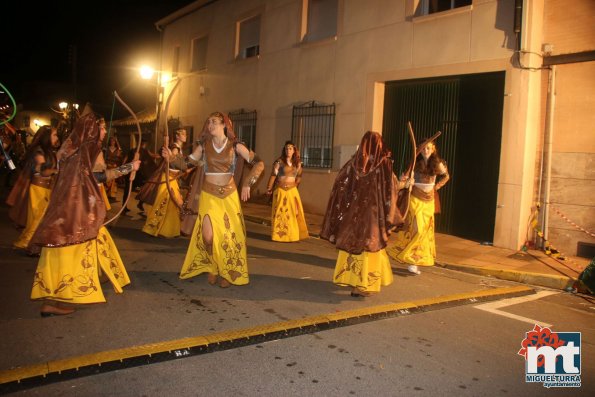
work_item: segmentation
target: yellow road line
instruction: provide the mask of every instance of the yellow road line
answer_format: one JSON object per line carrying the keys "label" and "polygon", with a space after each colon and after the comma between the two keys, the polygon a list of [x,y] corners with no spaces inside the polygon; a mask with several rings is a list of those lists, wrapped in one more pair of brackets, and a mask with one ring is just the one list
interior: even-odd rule
{"label": "yellow road line", "polygon": [[[393,316],[419,311],[429,310],[434,306],[439,306],[451,303],[472,303],[482,300],[493,300],[507,297],[531,294],[536,292],[532,288],[524,286],[516,286],[490,289],[447,295],[407,302],[393,303],[320,315],[245,328],[174,340],[124,348],[85,355],[7,370],[0,371],[0,384],[18,382],[37,377],[45,377],[52,374],[60,374],[65,371],[77,371],[82,367],[99,366],[108,363],[121,362],[127,359],[151,356],[164,353],[177,353],[171,359],[191,355],[188,349],[206,347],[240,340],[248,341],[252,338],[264,337],[268,334],[280,333],[307,328],[321,327],[333,323],[367,317],[368,321],[375,320],[374,316],[385,314]],[[314,329],[309,332],[317,332],[323,329]]]}

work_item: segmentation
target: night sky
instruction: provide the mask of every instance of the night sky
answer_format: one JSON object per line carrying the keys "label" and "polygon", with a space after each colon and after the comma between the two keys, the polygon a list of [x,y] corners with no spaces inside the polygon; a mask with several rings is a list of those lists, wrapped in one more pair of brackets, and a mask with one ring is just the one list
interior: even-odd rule
{"label": "night sky", "polygon": [[[17,1],[0,5],[2,14],[0,32],[3,42],[0,63],[0,81],[26,109],[45,110],[62,99],[70,100],[74,97],[80,103],[91,102],[96,110],[108,117],[112,107],[114,89],[136,112],[155,105],[155,87],[140,79],[136,69],[144,62],[158,68],[159,39],[160,35],[154,25],[156,21],[193,2],[192,0],[126,0],[38,2]],[[74,74],[69,49],[76,48],[76,66]],[[126,113],[120,107],[116,112]]]}

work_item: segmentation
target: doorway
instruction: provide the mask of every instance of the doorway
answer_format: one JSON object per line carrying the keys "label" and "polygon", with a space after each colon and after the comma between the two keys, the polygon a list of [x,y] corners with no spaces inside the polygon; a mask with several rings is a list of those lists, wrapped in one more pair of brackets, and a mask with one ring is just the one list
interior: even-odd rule
{"label": "doorway", "polygon": [[407,168],[412,156],[412,149],[408,137],[407,122],[411,121],[416,139],[419,143],[439,130],[443,133],[435,143],[440,156],[445,159],[451,178],[447,185],[440,190],[441,214],[436,214],[436,231],[480,242],[492,242],[494,234],[501,143],[505,72],[488,73],[387,82],[385,88],[383,128],[383,138],[392,151],[395,162],[394,172],[399,175]]}

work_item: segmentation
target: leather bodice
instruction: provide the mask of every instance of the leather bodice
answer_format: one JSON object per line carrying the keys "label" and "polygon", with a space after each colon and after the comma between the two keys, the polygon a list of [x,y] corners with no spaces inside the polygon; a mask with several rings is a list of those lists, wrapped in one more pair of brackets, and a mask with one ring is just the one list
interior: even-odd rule
{"label": "leather bodice", "polygon": [[203,154],[205,162],[205,173],[224,173],[233,174],[235,167],[235,159],[236,155],[234,146],[231,140],[228,140],[222,151],[218,154],[214,147],[212,139],[208,139],[204,141]]}

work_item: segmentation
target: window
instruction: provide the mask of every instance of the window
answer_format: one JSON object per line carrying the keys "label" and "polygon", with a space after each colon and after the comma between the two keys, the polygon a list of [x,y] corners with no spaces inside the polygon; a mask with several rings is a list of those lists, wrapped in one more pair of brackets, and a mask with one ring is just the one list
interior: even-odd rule
{"label": "window", "polygon": [[174,50],[172,64],[172,78],[176,78],[178,74],[179,68],[179,58],[180,48],[181,47],[177,46],[173,48],[175,49]]}
{"label": "window", "polygon": [[303,165],[309,168],[331,168],[332,164],[332,152],[334,131],[335,113],[335,104],[323,104],[312,101],[299,106],[294,106],[292,113],[292,140],[298,147]]}
{"label": "window", "polygon": [[338,7],[338,0],[303,0],[302,27],[302,40],[309,42],[335,37],[337,33]]}
{"label": "window", "polygon": [[30,116],[26,115],[28,116],[23,116],[22,123],[22,127],[26,128],[30,127]]}
{"label": "window", "polygon": [[255,143],[256,125],[257,115],[256,110],[252,111],[245,111],[243,108],[238,111],[229,113],[229,117],[233,124],[233,129],[237,136],[238,141],[244,143],[250,150],[255,151]]}
{"label": "window", "polygon": [[472,0],[422,0],[420,3],[421,11],[418,15],[426,15],[449,10],[456,8],[467,6],[472,4]]}
{"label": "window", "polygon": [[260,28],[260,15],[258,15],[244,20],[237,23],[236,44],[236,58],[243,59],[258,56],[259,54]]}
{"label": "window", "polygon": [[192,58],[191,71],[197,71],[206,70],[207,66],[206,61],[207,52],[208,36],[205,36],[200,38],[194,39],[192,41]]}

